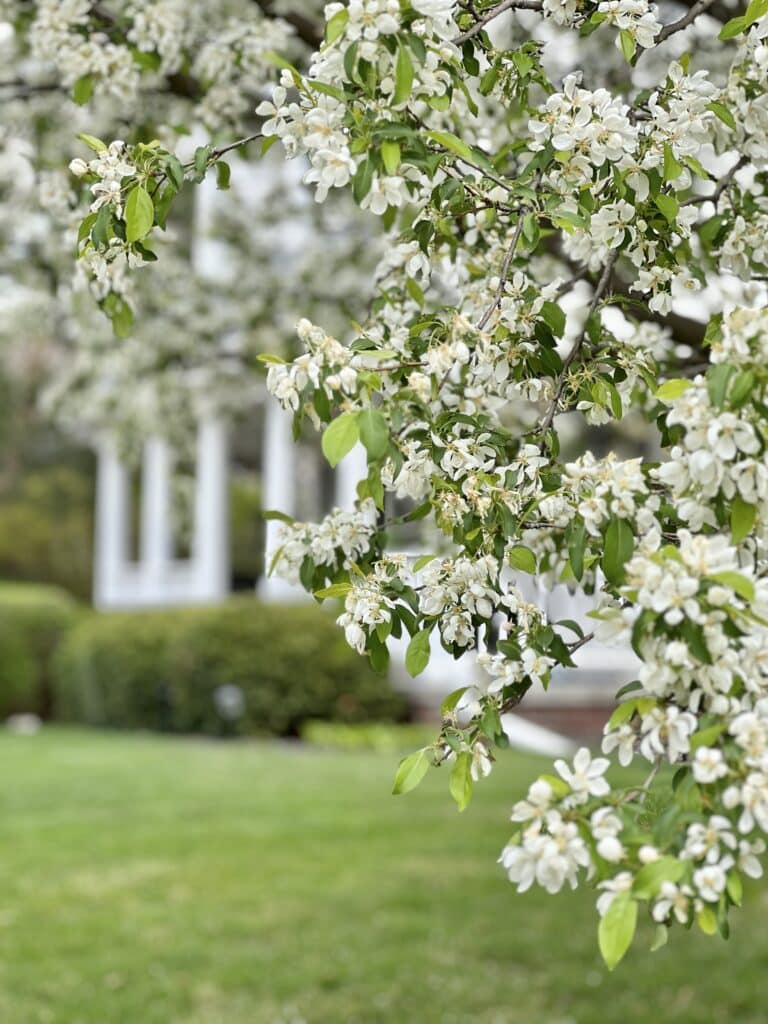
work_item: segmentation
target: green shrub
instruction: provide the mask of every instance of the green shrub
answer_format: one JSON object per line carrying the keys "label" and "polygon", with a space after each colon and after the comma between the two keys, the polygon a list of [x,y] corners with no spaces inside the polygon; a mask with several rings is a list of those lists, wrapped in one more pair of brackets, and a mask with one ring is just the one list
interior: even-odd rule
{"label": "green shrub", "polygon": [[63,587],[79,599],[90,600],[92,579],[93,513],[93,483],[90,475],[69,467],[49,467],[30,472],[21,479],[13,494],[4,496],[0,502],[0,579],[43,582]]}
{"label": "green shrub", "polygon": [[[347,646],[340,631],[325,612],[313,605],[287,606],[262,605],[248,597],[217,608],[180,609],[171,611],[90,615],[74,628],[56,657],[56,712],[63,718],[100,726],[137,727],[213,735],[256,734],[295,735],[308,718],[352,722],[399,719],[406,714],[406,703]],[[242,698],[242,712],[230,718],[222,709],[222,697]]]}
{"label": "green shrub", "polygon": [[43,716],[49,715],[51,701],[51,665],[54,652],[66,632],[72,625],[77,614],[77,605],[67,593],[55,587],[9,583],[2,583],[0,587],[0,720],[16,712],[31,712]]}

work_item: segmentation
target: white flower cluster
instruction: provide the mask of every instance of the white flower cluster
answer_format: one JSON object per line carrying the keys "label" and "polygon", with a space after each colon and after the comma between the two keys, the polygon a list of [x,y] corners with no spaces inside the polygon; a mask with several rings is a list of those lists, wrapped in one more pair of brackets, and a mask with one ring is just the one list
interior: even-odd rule
{"label": "white flower cluster", "polygon": [[391,622],[391,614],[395,602],[383,593],[387,580],[383,562],[379,563],[374,574],[363,579],[355,579],[345,599],[344,612],[337,620],[337,624],[341,626],[344,630],[347,643],[361,654],[364,653],[369,635],[377,626]]}
{"label": "white flower cluster", "polygon": [[98,79],[100,89],[129,106],[134,102],[139,86],[139,71],[128,46],[111,42],[105,34],[88,34],[80,30],[88,25],[92,6],[89,0],[42,0],[37,5],[35,20],[30,31],[33,55],[39,60],[53,67],[66,88],[71,88],[80,79],[90,75]]}
{"label": "white flower cluster", "polygon": [[94,198],[90,206],[91,212],[97,212],[104,205],[112,206],[116,217],[121,217],[123,213],[123,178],[134,178],[138,170],[126,152],[126,144],[121,140],[114,140],[93,159],[87,162],[80,158],[73,159],[69,165],[70,172],[78,178],[88,174],[96,176],[97,180],[89,187]]}
{"label": "white flower cluster", "polygon": [[[748,403],[731,409],[727,397],[724,406],[714,407],[706,378],[699,376],[671,404],[666,423],[683,428],[683,437],[670,451],[670,461],[662,465],[654,475],[672,491],[680,517],[694,529],[718,526],[711,506],[718,494],[731,501],[735,498],[756,509],[758,522],[766,522],[766,503],[768,499],[768,467],[762,430],[755,408]],[[763,367],[766,354],[766,330],[768,326],[768,311],[762,310],[736,310],[723,320],[721,335],[712,342],[712,362],[742,368],[744,386],[751,388],[753,384],[750,368]]]}
{"label": "white flower cluster", "polygon": [[764,266],[768,264],[768,212],[766,197],[758,197],[757,201],[762,208],[748,217],[740,213],[735,216],[724,239],[718,248],[719,264],[721,269],[737,275],[744,281],[749,281],[756,265]]}
{"label": "white flower cluster", "polygon": [[156,53],[160,59],[159,71],[166,75],[179,72],[184,59],[184,50],[195,38],[201,27],[201,11],[190,8],[183,0],[131,0],[125,7],[125,14],[132,20],[126,36],[140,51],[146,53]]}
{"label": "white flower cluster", "polygon": [[755,22],[741,38],[738,50],[734,58],[724,96],[725,101],[734,113],[735,129],[731,135],[731,147],[748,157],[759,170],[768,167],[768,18],[762,17]]}
{"label": "white flower cluster", "polygon": [[269,391],[285,409],[296,412],[300,407],[303,393],[308,386],[318,390],[321,386],[329,397],[354,396],[357,390],[357,372],[350,364],[352,357],[351,351],[323,330],[306,319],[302,319],[297,326],[297,335],[308,350],[290,363],[275,363],[268,368],[267,385]]}
{"label": "white flower cluster", "polygon": [[284,525],[280,532],[278,549],[275,554],[273,572],[293,583],[299,582],[301,568],[305,558],[309,557],[315,565],[327,567],[334,570],[347,568],[369,549],[371,537],[376,531],[376,510],[372,501],[366,499],[357,510],[349,511],[335,509],[319,524],[296,522]]}
{"label": "white flower cluster", "polygon": [[[343,55],[351,44],[356,45],[358,56],[375,67],[389,110],[395,97],[396,59],[383,41],[401,31],[403,26],[400,0],[351,0],[350,4],[330,3],[325,8],[327,22],[346,11],[346,20],[342,32],[333,43],[314,54],[302,89],[299,103],[287,100],[287,91],[296,85],[292,73],[285,71],[270,100],[260,104],[256,112],[266,118],[264,133],[280,138],[288,158],[301,154],[308,155],[311,166],[303,180],[314,185],[317,202],[324,202],[330,190],[344,187],[350,183],[364,157],[352,153],[346,122],[348,106],[332,94],[313,88],[313,83],[336,90],[348,77]],[[421,94],[432,97],[446,95],[450,75],[440,67],[442,59],[455,53],[448,40],[455,27],[452,17],[453,3],[448,0],[415,0],[411,8],[421,16],[412,26],[425,43],[424,61],[411,61],[413,76],[411,96],[399,101],[401,106]],[[408,202],[411,192],[408,184],[420,178],[410,167],[406,173],[375,173],[360,205],[379,217],[390,208],[400,208]]]}
{"label": "white flower cluster", "polygon": [[[575,756],[572,768],[562,760],[556,762],[555,767],[564,784],[567,795],[558,809],[552,805],[557,803],[553,787],[547,780],[539,780],[530,787],[527,798],[516,803],[510,820],[527,824],[518,841],[507,844],[499,858],[510,879],[522,893],[536,883],[552,894],[559,892],[566,882],[573,888],[577,887],[579,870],[583,868],[590,877],[594,867],[590,852],[576,821],[565,819],[562,812],[585,803],[592,797],[604,797],[611,790],[604,774],[610,763],[605,758],[592,759],[587,748],[581,748]],[[606,808],[593,814],[590,823],[593,833],[604,851],[612,855],[622,846],[617,839],[622,823]]]}
{"label": "white flower cluster", "polygon": [[531,136],[531,148],[534,152],[542,149],[549,142],[557,152],[568,155],[562,165],[561,176],[569,184],[591,185],[595,171],[607,162],[617,164],[636,153],[639,133],[628,117],[629,107],[606,89],[588,90],[580,86],[581,74],[576,72],[565,79],[562,92],[552,94],[536,117],[531,119],[528,126]]}
{"label": "white flower cluster", "polygon": [[499,580],[499,564],[491,555],[472,560],[465,557],[432,561],[422,570],[419,609],[424,616],[437,619],[444,644],[465,648],[475,644],[476,629],[480,622],[490,620],[496,611],[514,610],[518,600],[517,588],[504,586]]}
{"label": "white flower cluster", "polygon": [[[546,175],[547,184],[563,198],[562,216],[583,219],[582,190],[587,186],[599,203],[585,226],[579,225],[563,239],[568,256],[597,270],[604,265],[611,251],[620,246],[637,269],[633,289],[652,295],[650,307],[658,312],[669,312],[671,284],[676,281],[693,290],[701,285],[671,257],[675,246],[689,237],[699,216],[695,206],[675,204],[674,224],[669,243],[662,245],[650,227],[648,213],[642,208],[650,194],[649,172],[662,170],[671,156],[676,161],[677,173],[669,183],[675,192],[689,187],[694,177],[685,160],[696,155],[704,143],[712,140],[716,118],[709,106],[719,93],[703,71],[687,75],[679,62],[670,64],[664,86],[654,91],[648,99],[648,118],[633,121],[629,106],[606,89],[583,89],[580,72],[566,76],[562,92],[552,94],[528,126],[532,137],[531,150],[538,151],[550,143],[556,152],[557,166]],[[621,173],[634,194],[633,202],[621,194],[612,199],[606,177],[601,170],[608,162]]]}
{"label": "white flower cluster", "polygon": [[207,36],[197,51],[193,65],[193,72],[205,85],[205,93],[196,110],[201,121],[212,131],[219,131],[223,123],[237,123],[250,107],[252,96],[262,91],[272,79],[274,68],[271,57],[275,53],[285,52],[293,31],[283,19],[257,17],[246,20],[232,17],[216,32]]}
{"label": "white flower cluster", "polygon": [[[598,5],[598,12],[605,17],[606,22],[615,26],[620,31],[627,32],[637,46],[646,49],[653,47],[657,36],[663,27],[657,16],[656,4],[650,4],[645,0],[605,0]],[[616,39],[616,45],[621,49],[621,36]]]}

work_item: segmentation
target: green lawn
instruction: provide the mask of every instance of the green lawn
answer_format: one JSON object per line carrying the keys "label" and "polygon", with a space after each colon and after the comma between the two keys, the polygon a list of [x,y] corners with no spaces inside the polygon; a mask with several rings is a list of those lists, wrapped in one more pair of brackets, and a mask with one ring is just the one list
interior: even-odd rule
{"label": "green lawn", "polygon": [[1,737],[2,829],[0,924],[0,1021],[4,1024],[367,1024],[644,1024],[648,1022],[764,1024],[768,1015],[768,890],[750,891],[751,910],[735,916],[731,943],[680,933],[658,954],[647,953],[648,929],[622,967],[610,977],[597,958],[592,897],[585,892],[556,898],[539,893],[518,897],[494,862],[509,830],[506,818],[512,801],[539,767],[533,759],[507,755],[462,817],[453,810],[441,775],[407,797],[389,797],[394,755],[329,753],[308,749],[49,730],[34,738]]}

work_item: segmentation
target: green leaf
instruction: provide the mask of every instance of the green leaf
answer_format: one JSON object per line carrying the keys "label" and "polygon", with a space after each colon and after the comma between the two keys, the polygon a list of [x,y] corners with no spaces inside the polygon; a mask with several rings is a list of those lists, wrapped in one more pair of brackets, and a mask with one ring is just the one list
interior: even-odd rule
{"label": "green leaf", "polygon": [[731,507],[730,523],[732,539],[734,543],[738,544],[748,536],[752,530],[756,520],[757,510],[755,506],[744,501],[738,494],[733,500]]}
{"label": "green leaf", "polygon": [[289,515],[279,510],[265,510],[261,513],[262,519],[269,521],[280,521],[290,525],[295,524],[295,519]]}
{"label": "green leaf", "polygon": [[690,740],[690,749],[693,751],[701,747],[707,747],[712,745],[720,736],[726,728],[725,723],[719,723],[700,730],[693,735]]}
{"label": "green leaf", "polygon": [[689,389],[692,385],[691,380],[681,379],[672,379],[664,383],[655,390],[653,397],[664,402],[671,402],[677,399]]}
{"label": "green leaf", "polygon": [[[708,394],[713,405],[717,408],[722,408],[724,403],[727,390],[730,379],[734,372],[734,367],[726,363],[719,363],[709,367],[706,374]],[[705,337],[705,344],[709,340]],[[707,330],[709,333],[709,326]]]}
{"label": "green leaf", "polygon": [[638,872],[632,886],[632,895],[639,899],[650,899],[657,895],[664,881],[676,882],[681,879],[686,869],[684,862],[672,856],[664,856],[656,861],[644,865]]}
{"label": "green leaf", "polygon": [[736,122],[734,117],[728,107],[717,101],[713,101],[708,104],[708,109],[714,113],[722,122],[732,129],[736,129]]}
{"label": "green leaf", "polygon": [[217,181],[217,190],[228,190],[230,186],[231,173],[231,169],[229,164],[222,160],[219,160],[216,165]]}
{"label": "green leaf", "polygon": [[407,648],[405,661],[406,669],[412,677],[418,676],[428,665],[430,658],[430,634],[428,630],[421,630],[412,637]]}
{"label": "green leaf", "polygon": [[751,0],[744,15],[747,25],[750,26],[763,17],[768,13],[768,0]]}
{"label": "green leaf", "polygon": [[84,133],[80,133],[76,136],[80,141],[84,142],[90,149],[97,153],[100,153],[106,151],[107,147],[106,143],[94,136]]}
{"label": "green leaf", "polygon": [[620,29],[620,43],[623,56],[628,63],[634,58],[636,51],[636,45],[634,37],[630,31],[626,29]]}
{"label": "green leaf", "polygon": [[193,161],[195,171],[197,175],[197,180],[202,181],[207,171],[212,149],[211,145],[199,146],[195,151]]}
{"label": "green leaf", "polygon": [[322,599],[345,598],[352,588],[351,582],[340,582],[321,589],[314,592],[314,597]]}
{"label": "green leaf", "polygon": [[393,789],[393,794],[398,795],[404,794],[412,790],[421,782],[429,767],[430,763],[429,748],[424,748],[403,758],[396,773]]}
{"label": "green leaf", "polygon": [[670,182],[676,180],[683,173],[684,168],[675,157],[671,147],[668,143],[664,145],[663,170],[663,175],[665,180]]}
{"label": "green leaf", "polygon": [[406,280],[406,289],[413,300],[422,308],[425,304],[426,299],[423,290],[415,279],[407,275]]}
{"label": "green leaf", "polygon": [[615,586],[619,586],[623,583],[625,576],[625,566],[631,557],[634,550],[634,537],[631,527],[625,519],[613,518],[609,524],[605,534],[605,546],[602,561],[603,570],[608,581]]}
{"label": "green leaf", "polygon": [[728,390],[729,400],[732,406],[737,407],[744,403],[751,394],[755,386],[755,376],[754,372],[750,370],[739,371],[734,378]]}
{"label": "green leaf", "polygon": [[426,136],[456,155],[468,161],[472,162],[476,161],[475,155],[469,145],[452,133],[444,131],[427,131]]}
{"label": "green leaf", "polygon": [[614,898],[605,915],[601,918],[598,931],[599,948],[608,969],[613,970],[628,950],[634,936],[637,919],[637,903],[631,898],[629,893],[623,892]]}
{"label": "green leaf", "polygon": [[535,555],[530,549],[522,545],[516,545],[511,548],[509,552],[509,563],[512,568],[531,574],[536,573],[537,564]]}
{"label": "green leaf", "polygon": [[323,453],[331,466],[335,467],[355,445],[359,438],[359,432],[357,420],[357,413],[351,412],[345,412],[332,421],[323,434],[321,445]]}
{"label": "green leaf", "polygon": [[654,198],[655,204],[667,221],[672,224],[675,221],[680,208],[678,200],[671,195],[661,194]]}
{"label": "green leaf", "polygon": [[563,335],[566,324],[566,318],[565,314],[560,306],[554,302],[550,301],[545,301],[542,306],[541,311],[541,315],[544,320],[551,329],[554,335],[559,338]]}
{"label": "green leaf", "polygon": [[719,40],[726,41],[744,32],[748,26],[746,17],[742,15],[733,18],[726,22],[719,34]]}
{"label": "green leaf", "polygon": [[437,557],[437,555],[430,554],[426,554],[419,557],[413,567],[413,572],[418,572]]}
{"label": "green leaf", "polygon": [[151,197],[143,186],[137,184],[130,193],[125,205],[126,240],[130,243],[144,238],[151,230],[154,220],[154,208]]}
{"label": "green leaf", "polygon": [[112,212],[110,206],[104,204],[99,211],[91,230],[91,237],[94,244],[99,247],[107,245],[112,235],[113,223]]}
{"label": "green leaf", "polygon": [[637,708],[637,700],[633,699],[619,704],[614,710],[609,719],[608,724],[610,729],[614,729],[627,722],[632,718]]}
{"label": "green leaf", "polygon": [[566,531],[566,539],[568,547],[570,564],[575,578],[581,580],[584,570],[584,555],[586,539],[586,528],[582,518],[572,520]]}
{"label": "green leaf", "polygon": [[115,336],[122,339],[128,337],[134,318],[133,312],[130,306],[125,300],[113,293],[111,293],[104,302],[104,308],[112,323],[113,329]]}
{"label": "green leaf", "polygon": [[717,916],[714,910],[709,906],[705,906],[698,912],[697,921],[699,927],[703,933],[710,936],[716,934],[717,930]]}
{"label": "green leaf", "polygon": [[449,790],[457,805],[460,812],[464,811],[470,802],[472,791],[473,781],[471,775],[472,755],[468,750],[458,754],[450,776]]}
{"label": "green leaf", "polygon": [[373,179],[374,171],[374,166],[372,158],[368,157],[358,166],[353,182],[353,196],[356,203],[360,204],[370,190]]}
{"label": "green leaf", "polygon": [[74,84],[72,93],[74,102],[79,105],[84,105],[92,96],[94,88],[94,79],[92,75],[86,74],[77,79]]}
{"label": "green leaf", "polygon": [[[753,601],[755,596],[755,591],[753,582],[745,576],[735,571],[723,571],[718,573],[712,574],[709,578],[730,588],[745,600],[749,602]],[[753,506],[747,506],[748,508],[753,509]]]}
{"label": "green leaf", "polygon": [[728,876],[726,886],[726,890],[732,902],[737,906],[741,906],[743,895],[743,885],[741,877],[738,872],[734,870]]}
{"label": "green leaf", "polygon": [[389,430],[387,422],[382,413],[373,409],[364,409],[357,415],[357,421],[359,432],[359,437],[372,460],[380,459],[386,452],[389,444]]}
{"label": "green leaf", "polygon": [[335,13],[333,17],[326,24],[325,38],[328,45],[332,44],[344,31],[349,20],[349,9],[345,7]]}
{"label": "green leaf", "polygon": [[668,940],[668,929],[664,924],[659,924],[656,928],[653,941],[650,947],[650,952],[656,952],[666,944]]}
{"label": "green leaf", "polygon": [[403,45],[399,46],[395,74],[395,91],[392,101],[395,106],[405,103],[410,97],[414,79],[414,71],[409,49]]}
{"label": "green leaf", "polygon": [[454,710],[461,699],[469,687],[463,686],[453,691],[445,697],[440,706],[440,713],[444,717]]}
{"label": "green leaf", "polygon": [[395,140],[384,140],[381,145],[381,151],[382,159],[385,169],[389,175],[394,175],[399,168],[401,161],[401,149],[399,143]]}
{"label": "green leaf", "polygon": [[633,680],[622,686],[615,695],[615,699],[619,700],[631,692],[642,689],[642,683],[638,680]]}

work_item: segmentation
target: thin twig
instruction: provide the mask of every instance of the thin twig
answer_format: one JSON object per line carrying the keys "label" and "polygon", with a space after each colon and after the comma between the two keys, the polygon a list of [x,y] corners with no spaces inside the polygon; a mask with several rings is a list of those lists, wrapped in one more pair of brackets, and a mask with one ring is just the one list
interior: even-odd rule
{"label": "thin twig", "polygon": [[595,638],[594,632],[585,635],[577,641],[567,646],[571,655],[577,651]]}
{"label": "thin twig", "polygon": [[211,151],[210,158],[213,163],[229,152],[242,146],[259,139],[263,138],[263,132],[258,132],[246,137],[245,137],[225,146],[216,148]]}
{"label": "thin twig", "polygon": [[492,302],[477,324],[477,329],[481,331],[485,328],[493,313],[500,305],[508,278],[513,258],[522,233],[525,211],[521,211],[512,240],[507,250],[502,267],[499,283]]}
{"label": "thin twig", "polygon": [[729,185],[732,181],[736,173],[750,162],[748,156],[741,156],[739,160],[734,164],[718,182],[714,192],[710,195],[698,195],[690,197],[682,202],[682,206],[695,204],[699,204],[710,201],[716,204],[723,192]]}
{"label": "thin twig", "polygon": [[484,27],[507,10],[516,9],[538,11],[544,10],[542,0],[503,0],[498,5],[487,12],[468,30],[453,39],[454,44],[460,45],[481,32]]}
{"label": "thin twig", "polygon": [[613,269],[620,253],[616,249],[611,255],[606,264],[601,277],[595,289],[587,314],[584,325],[577,339],[563,362],[563,366],[550,407],[539,428],[542,433],[550,428],[555,416],[566,385],[568,371],[580,351],[586,337],[590,319],[594,314],[601,299],[609,284]]}
{"label": "thin twig", "polygon": [[672,35],[685,29],[703,13],[713,6],[716,0],[698,0],[684,16],[676,21],[665,26],[659,33],[655,41],[657,45],[663,42]]}

